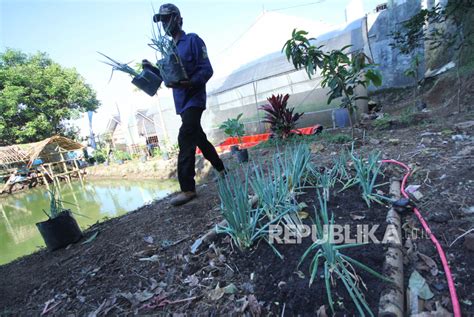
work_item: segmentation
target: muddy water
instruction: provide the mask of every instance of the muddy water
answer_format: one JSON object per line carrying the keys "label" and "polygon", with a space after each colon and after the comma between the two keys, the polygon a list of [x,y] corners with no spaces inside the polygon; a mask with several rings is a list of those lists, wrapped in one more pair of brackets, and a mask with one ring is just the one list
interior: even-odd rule
{"label": "muddy water", "polygon": [[[95,223],[110,218],[116,217],[136,209],[153,200],[161,198],[179,189],[176,182],[172,181],[142,180],[128,180],[116,179],[114,180],[87,180],[83,185],[78,181],[70,183],[61,183],[61,192],[62,200],[75,205],[64,204],[75,213],[75,217],[82,229],[86,228]],[[44,242],[36,227],[35,223],[47,220],[47,216],[43,213],[43,209],[48,210],[49,204],[49,198],[46,188],[36,188],[8,196],[0,197],[0,265],[7,263],[21,256],[29,254],[44,246]]]}

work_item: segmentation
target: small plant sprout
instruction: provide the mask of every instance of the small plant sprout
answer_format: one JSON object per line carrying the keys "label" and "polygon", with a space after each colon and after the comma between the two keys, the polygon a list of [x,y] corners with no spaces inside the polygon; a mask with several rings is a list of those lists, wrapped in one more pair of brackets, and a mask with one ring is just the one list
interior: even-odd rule
{"label": "small plant sprout", "polygon": [[334,168],[329,169],[327,168],[322,171],[318,171],[316,175],[318,187],[322,189],[323,196],[325,200],[329,200],[330,196],[330,190],[334,187],[337,180],[336,174],[337,172],[338,171]]}
{"label": "small plant sprout", "polygon": [[245,133],[244,124],[239,121],[243,114],[241,113],[235,118],[230,118],[223,122],[219,127],[227,136],[232,137],[237,137],[240,145],[242,142],[242,137]]}
{"label": "small plant sprout", "polygon": [[299,194],[305,183],[309,172],[310,151],[306,144],[299,144],[298,146],[290,147],[283,153],[278,153],[273,156],[272,163],[267,165],[267,174],[264,170],[263,165],[254,164],[253,171],[253,176],[251,180],[251,186],[256,195],[259,197],[259,203],[264,209],[269,220],[280,219],[283,224],[287,229],[299,234],[299,227],[302,223],[298,213],[300,208],[296,198]]}
{"label": "small plant sprout", "polygon": [[363,291],[359,285],[365,286],[361,277],[357,274],[356,267],[365,271],[385,281],[391,282],[391,280],[383,276],[371,268],[360,262],[352,258],[341,253],[341,250],[349,248],[361,246],[361,244],[345,244],[337,245],[333,244],[332,227],[334,223],[333,216],[329,217],[327,209],[327,200],[318,192],[319,210],[315,209],[315,216],[317,240],[304,253],[298,265],[298,268],[311,253],[316,251],[312,258],[309,268],[310,274],[310,278],[309,285],[312,285],[318,276],[318,270],[321,263],[322,267],[327,297],[331,311],[334,313],[334,300],[332,294],[332,288],[336,286],[337,280],[341,280],[357,309],[358,313],[362,316],[366,316],[367,312],[370,316],[374,316],[365,298]]}
{"label": "small plant sprout", "polygon": [[352,179],[352,177],[347,166],[347,163],[348,159],[346,151],[342,151],[340,155],[333,159],[333,169],[335,172],[335,176],[338,181],[343,184],[345,184]]}
{"label": "small plant sprout", "polygon": [[139,73],[134,69],[128,65],[132,62],[126,63],[121,63],[115,60],[100,52],[96,52],[108,59],[110,61],[101,61],[105,64],[112,66],[112,72],[109,81],[112,79],[113,73],[116,70],[124,72],[128,74],[133,77],[135,77],[139,75]]}

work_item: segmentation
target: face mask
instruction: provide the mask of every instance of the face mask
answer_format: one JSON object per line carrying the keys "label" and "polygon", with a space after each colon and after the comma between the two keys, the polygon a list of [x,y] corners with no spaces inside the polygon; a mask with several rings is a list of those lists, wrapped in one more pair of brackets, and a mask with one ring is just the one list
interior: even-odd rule
{"label": "face mask", "polygon": [[180,29],[179,23],[179,19],[177,16],[173,15],[170,19],[169,21],[163,22],[162,21],[163,28],[166,34],[170,36],[177,33]]}

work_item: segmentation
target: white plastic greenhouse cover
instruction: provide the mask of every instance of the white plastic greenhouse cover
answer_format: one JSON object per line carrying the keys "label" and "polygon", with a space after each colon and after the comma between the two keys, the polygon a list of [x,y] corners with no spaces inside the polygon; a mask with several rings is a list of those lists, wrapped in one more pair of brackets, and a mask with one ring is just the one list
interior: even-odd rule
{"label": "white plastic greenhouse cover", "polygon": [[[281,51],[277,51],[249,63],[239,68],[218,83],[217,80],[213,85],[215,88],[210,91],[210,95],[218,94],[240,86],[242,86],[257,81],[270,78],[290,72],[295,72],[293,65],[289,62]],[[317,46],[323,45],[325,50],[339,49],[346,45],[351,45],[350,52],[364,50],[364,41],[362,31],[362,23],[365,23],[365,18],[360,18],[340,28],[321,35],[311,42]]]}
{"label": "white plastic greenhouse cover", "polygon": [[[289,106],[295,108],[295,112],[304,112],[305,116],[298,122],[300,126],[310,125],[317,123],[331,124],[331,109],[338,108],[337,100],[327,105],[327,91],[320,86],[321,78],[317,73],[311,80],[304,70],[296,70],[281,51],[275,51],[240,67],[221,80],[213,80],[209,84],[207,120],[204,128],[209,131],[216,130],[219,124],[228,118],[235,117],[240,113],[244,114],[243,119],[246,124],[246,129],[248,133],[262,132],[266,130],[262,120],[264,115],[259,107],[267,102],[267,98],[274,94],[290,94]],[[368,45],[366,18],[363,17],[332,31],[319,35],[313,43],[318,46],[324,44],[324,50],[340,49],[347,45],[352,45],[348,52],[362,51],[370,56]],[[306,30],[313,34],[315,30]],[[283,46],[285,40],[279,43]]]}

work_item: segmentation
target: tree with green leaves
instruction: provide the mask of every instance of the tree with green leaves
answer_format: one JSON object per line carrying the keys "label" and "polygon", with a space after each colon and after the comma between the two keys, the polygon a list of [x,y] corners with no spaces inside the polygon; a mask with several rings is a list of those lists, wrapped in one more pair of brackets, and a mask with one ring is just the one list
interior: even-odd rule
{"label": "tree with green leaves", "polygon": [[75,127],[68,125],[68,121],[79,118],[81,112],[97,110],[100,104],[96,97],[95,91],[89,86],[75,69],[64,68],[49,58],[46,53],[39,52],[33,55],[29,55],[17,50],[8,49],[0,53],[0,145],[7,145],[38,141],[56,134],[72,137],[78,134]]}
{"label": "tree with green leaves", "polygon": [[[472,20],[474,16],[474,3],[467,1],[449,0],[446,6],[437,5],[431,8],[422,9],[416,14],[400,25],[399,29],[391,33],[393,41],[390,45],[406,55],[413,55],[417,48],[421,47],[428,44],[430,50],[434,50],[441,47],[445,48],[442,52],[446,54],[445,49],[452,49],[455,53],[454,57],[455,61],[457,81],[457,106],[459,111],[461,111],[460,100],[460,96],[462,88],[462,82],[460,78],[460,66],[462,62],[464,50],[468,47],[472,47],[474,43],[474,29],[472,26]],[[418,61],[418,54],[416,54],[410,68],[405,71],[406,76],[414,77],[411,70]]]}
{"label": "tree with green leaves", "polygon": [[370,84],[380,86],[382,82],[382,78],[380,73],[375,64],[370,63],[369,58],[363,53],[357,53],[349,54],[345,52],[350,46],[346,46],[338,50],[333,50],[329,52],[322,51],[323,46],[316,47],[310,43],[311,39],[306,38],[308,32],[301,30],[297,32],[295,28],[292,33],[292,38],[287,41],[282,49],[285,53],[288,60],[292,60],[293,64],[296,69],[304,68],[310,79],[319,67],[323,79],[320,85],[324,88],[328,86],[329,90],[328,105],[335,99],[342,97],[340,107],[348,109],[350,122],[352,131],[352,137],[354,137],[354,129],[352,121],[352,116],[357,111],[356,100],[367,98],[356,93],[357,87],[366,87]]}

